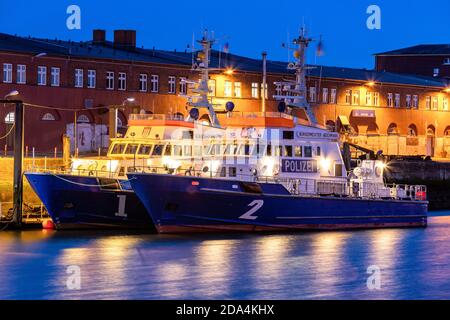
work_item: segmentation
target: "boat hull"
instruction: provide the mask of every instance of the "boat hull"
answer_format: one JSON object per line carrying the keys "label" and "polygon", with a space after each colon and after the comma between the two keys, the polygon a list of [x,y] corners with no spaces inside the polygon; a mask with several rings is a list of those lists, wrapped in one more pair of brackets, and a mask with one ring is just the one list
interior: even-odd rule
{"label": "boat hull", "polygon": [[[25,173],[26,178],[46,208],[57,229],[143,229],[154,230],[154,226],[143,205],[129,186],[121,190],[106,190],[100,187],[96,177],[66,175],[46,173]],[[124,187],[128,184],[121,183]]]}
{"label": "boat hull", "polygon": [[272,184],[241,184],[243,182],[218,179],[148,174],[129,174],[131,186],[151,216],[158,232],[165,233],[231,231],[237,232],[312,230],[324,230],[402,227],[427,227],[427,202],[386,200],[374,200],[334,197],[312,197],[292,196],[282,185]]}

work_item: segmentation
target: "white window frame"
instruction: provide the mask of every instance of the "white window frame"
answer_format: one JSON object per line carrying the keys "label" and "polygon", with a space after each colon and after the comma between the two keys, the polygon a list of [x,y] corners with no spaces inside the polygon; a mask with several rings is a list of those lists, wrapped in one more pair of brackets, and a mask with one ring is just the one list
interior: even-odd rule
{"label": "white window frame", "polygon": [[171,94],[176,94],[176,77],[174,76],[169,76],[168,79],[168,93]]}
{"label": "white window frame", "polygon": [[317,94],[316,87],[310,87],[309,94],[309,102],[315,103],[316,102],[316,98]]}
{"label": "white window frame", "polygon": [[426,106],[425,106],[427,110],[430,110],[431,108],[431,100],[432,102],[431,96],[426,96]]}
{"label": "white window frame", "polygon": [[151,77],[151,86],[150,91],[154,93],[160,92],[159,91],[159,75],[152,74]]}
{"label": "white window frame", "polygon": [[232,87],[232,81],[226,80],[225,79],[224,86],[224,97],[232,97],[233,88]]}
{"label": "white window frame", "polygon": [[353,90],[352,93],[352,105],[360,105],[361,101],[361,94],[360,90]]}
{"label": "white window frame", "polygon": [[366,91],[366,95],[365,104],[367,106],[372,106],[373,94],[371,91]]}
{"label": "white window frame", "polygon": [[449,109],[449,99],[446,97],[444,97],[443,100],[443,109],[444,111],[448,111]]}
{"label": "white window frame", "polygon": [[81,69],[77,68],[76,70],[75,68],[75,81],[74,86],[77,88],[83,88],[83,82],[84,74],[83,69]]}
{"label": "white window frame", "polygon": [[26,65],[20,64],[18,64],[16,68],[17,72],[17,78],[16,80],[17,84],[26,84]]}
{"label": "white window frame", "polygon": [[331,90],[330,99],[330,104],[336,104],[337,102],[336,97],[337,99],[337,90],[336,88],[332,88]]}
{"label": "white window frame", "polygon": [[10,63],[4,63],[3,66],[3,83],[12,83],[12,69],[13,65]]}
{"label": "white window frame", "polygon": [[179,93],[182,95],[186,95],[187,93],[187,81],[186,83],[187,78],[185,77],[180,77],[179,80]]}
{"label": "white window frame", "polygon": [[115,76],[113,71],[107,71],[106,82],[106,89],[109,90],[114,90],[114,78]]}
{"label": "white window frame", "polygon": [[260,95],[262,98],[263,94],[262,92],[264,91],[265,95],[264,93],[264,97],[267,101],[268,97],[268,85],[266,82],[265,87],[265,91],[264,89],[264,85],[265,84],[261,83],[261,93]]}
{"label": "white window frame", "polygon": [[148,75],[145,73],[140,73],[139,76],[139,91],[142,92],[147,92],[148,90]]}
{"label": "white window frame", "polygon": [[50,85],[54,87],[59,87],[60,85],[60,68],[58,67],[51,67],[51,74],[50,81]]}
{"label": "white window frame", "polygon": [[438,110],[439,104],[439,100],[437,96],[434,96],[432,99],[432,110]]}
{"label": "white window frame", "polygon": [[373,106],[379,106],[379,96],[380,96],[379,92],[373,92]]}
{"label": "white window frame", "polygon": [[87,88],[95,88],[96,86],[96,70],[90,69],[88,71],[88,79]]}
{"label": "white window frame", "polygon": [[394,103],[394,107],[396,108],[400,108],[401,106],[401,95],[398,93],[395,94]]}
{"label": "white window frame", "polygon": [[277,96],[281,96],[282,94],[282,84],[278,83],[276,83],[275,86],[275,91]]}
{"label": "white window frame", "polygon": [[56,118],[52,113],[48,112],[44,114],[41,119],[43,121],[56,121]]}
{"label": "white window frame", "polygon": [[348,89],[346,89],[345,94],[345,104],[347,105],[351,105],[352,103],[352,90]]}
{"label": "white window frame", "polygon": [[407,93],[405,101],[406,104],[406,108],[411,108],[412,106],[412,97],[409,93],[408,95]]}
{"label": "white window frame", "polygon": [[46,86],[47,84],[47,67],[45,66],[38,66],[38,77],[37,84],[41,86]]}
{"label": "white window frame", "polygon": [[393,93],[388,93],[387,103],[388,107],[393,107],[394,105],[394,97]]}
{"label": "white window frame", "polygon": [[118,75],[118,90],[123,91],[125,91],[127,86],[126,81],[126,73],[124,72],[119,72]]}
{"label": "white window frame", "polygon": [[242,83],[240,82],[234,82],[234,97],[239,98],[243,97],[242,96]]}
{"label": "white window frame", "polygon": [[327,88],[323,88],[322,91],[322,103],[328,104],[329,102],[329,89]]}
{"label": "white window frame", "polygon": [[258,99],[259,97],[259,83],[257,82],[252,82],[251,87],[251,94],[252,98]]}
{"label": "white window frame", "polygon": [[418,95],[413,95],[412,100],[412,107],[416,109],[418,109],[419,105],[419,99]]}

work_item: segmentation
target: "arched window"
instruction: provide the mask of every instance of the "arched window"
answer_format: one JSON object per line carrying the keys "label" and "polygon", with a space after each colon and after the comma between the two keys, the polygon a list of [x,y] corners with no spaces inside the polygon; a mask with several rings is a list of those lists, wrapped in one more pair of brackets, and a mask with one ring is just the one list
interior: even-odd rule
{"label": "arched window", "polygon": [[9,112],[6,116],[4,120],[5,124],[13,124],[15,120],[15,116],[14,112]]}
{"label": "arched window", "polygon": [[182,113],[178,112],[174,114],[174,118],[177,119],[181,120],[184,119],[184,115]]}
{"label": "arched window", "polygon": [[389,135],[397,135],[399,134],[397,125],[395,123],[391,123],[388,128],[387,133]]}
{"label": "arched window", "polygon": [[412,125],[409,125],[408,130],[408,136],[412,137],[416,137],[417,135],[417,128],[414,124],[410,124]]}
{"label": "arched window", "polygon": [[84,115],[80,115],[79,117],[78,115],[77,122],[78,123],[90,123],[90,121],[88,117],[89,116]]}
{"label": "arched window", "polygon": [[435,136],[436,132],[435,127],[433,125],[429,125],[431,126],[428,126],[427,131],[427,135],[430,136]]}
{"label": "arched window", "polygon": [[208,114],[204,114],[204,115],[200,117],[199,121],[203,124],[206,125],[210,125],[210,119]]}
{"label": "arched window", "polygon": [[41,120],[46,121],[55,121],[56,119],[56,117],[51,113],[46,113],[42,116]]}
{"label": "arched window", "polygon": [[450,126],[449,126],[445,129],[444,134],[445,136],[450,137]]}

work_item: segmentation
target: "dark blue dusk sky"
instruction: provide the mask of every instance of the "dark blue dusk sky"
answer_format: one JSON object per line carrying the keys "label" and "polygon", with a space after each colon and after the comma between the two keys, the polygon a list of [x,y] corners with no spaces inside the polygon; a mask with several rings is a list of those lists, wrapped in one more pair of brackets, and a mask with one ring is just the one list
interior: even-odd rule
{"label": "dark blue dusk sky", "polygon": [[[317,63],[328,65],[373,68],[373,58],[371,54],[413,45],[427,43],[450,43],[450,0],[348,0],[332,1],[326,0],[296,1],[288,0],[265,1],[230,0],[212,1],[150,0],[145,1],[61,0],[54,1],[46,0],[34,1],[14,0],[1,0],[0,5],[1,32],[26,36],[80,40],[90,40],[93,28],[107,29],[107,38],[112,40],[112,29],[137,29],[137,45],[172,50],[184,50],[191,41],[193,32],[198,36],[202,27],[215,31],[217,38],[226,37],[221,43],[230,42],[230,52],[258,58],[263,50],[267,50],[269,59],[287,60],[288,52],[279,45],[286,41],[288,32],[292,39],[304,21],[312,37],[323,35],[326,54],[318,59]],[[68,30],[66,26],[66,8],[73,3],[81,8],[81,30]],[[369,30],[366,26],[366,8],[373,3],[381,8],[381,30]],[[308,63],[315,63],[314,50],[309,50]]]}

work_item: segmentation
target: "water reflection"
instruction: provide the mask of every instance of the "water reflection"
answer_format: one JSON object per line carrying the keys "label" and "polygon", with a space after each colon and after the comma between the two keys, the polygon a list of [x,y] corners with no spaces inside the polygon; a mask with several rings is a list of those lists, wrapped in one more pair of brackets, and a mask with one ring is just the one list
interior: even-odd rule
{"label": "water reflection", "polygon": [[[431,217],[428,229],[397,229],[339,232],[317,232],[290,234],[251,234],[172,236],[87,232],[46,232],[36,231],[0,233],[0,263],[2,270],[0,274],[0,298],[17,299],[80,299],[315,299],[376,299],[397,298],[401,299],[450,298],[450,279],[447,275],[450,268],[450,216]],[[382,273],[382,289],[377,291],[370,291],[366,286],[367,268],[371,265],[380,266]],[[67,268],[70,264],[81,267],[82,290],[67,290]]]}

